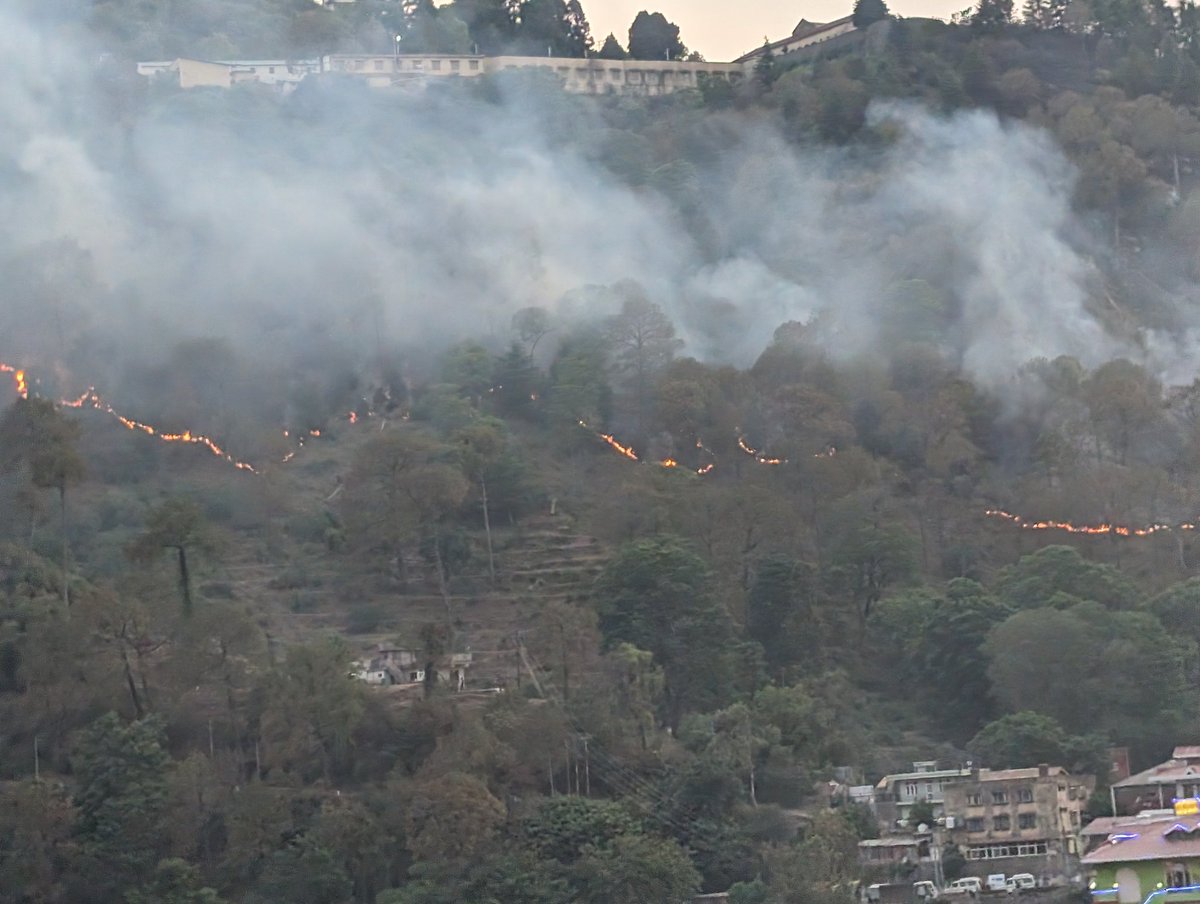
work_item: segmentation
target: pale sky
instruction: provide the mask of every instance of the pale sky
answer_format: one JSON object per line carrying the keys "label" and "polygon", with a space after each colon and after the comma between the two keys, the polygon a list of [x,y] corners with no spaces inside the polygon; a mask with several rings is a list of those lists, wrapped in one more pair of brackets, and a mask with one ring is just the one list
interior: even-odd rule
{"label": "pale sky", "polygon": [[[801,19],[817,22],[826,22],[851,14],[854,0],[582,0],[598,48],[609,32],[614,33],[623,45],[627,44],[629,27],[638,11],[660,12],[680,27],[682,40],[689,49],[698,51],[711,61],[729,61],[761,45],[765,36],[774,41],[787,36]],[[928,16],[946,19],[952,13],[973,5],[973,0],[888,0],[889,9],[899,16]]]}

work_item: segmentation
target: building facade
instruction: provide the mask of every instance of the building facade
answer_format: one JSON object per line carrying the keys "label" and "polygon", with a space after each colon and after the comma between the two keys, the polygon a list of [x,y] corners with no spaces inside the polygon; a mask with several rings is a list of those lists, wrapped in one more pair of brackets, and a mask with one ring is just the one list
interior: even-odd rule
{"label": "building facade", "polygon": [[1104,842],[1084,856],[1082,863],[1088,874],[1092,898],[1098,904],[1148,904],[1157,900],[1200,901],[1200,821],[1194,816],[1181,818],[1172,814],[1154,819],[1140,819],[1125,825],[1117,825]]}
{"label": "building facade", "polygon": [[1080,837],[1085,809],[1095,783],[1094,778],[1069,775],[1063,768],[1044,765],[1030,769],[980,770],[946,787],[944,805],[947,838],[960,848],[967,861],[970,874],[1030,872],[1046,882],[1075,872],[1082,849]]}
{"label": "building facade", "polygon": [[588,58],[459,55],[449,54],[327,54],[316,60],[203,61],[184,58],[168,61],[138,62],[138,73],[144,76],[177,78],[182,88],[211,87],[227,88],[252,81],[288,91],[307,76],[332,73],[359,78],[374,88],[423,88],[441,79],[474,78],[489,74],[524,71],[544,73],[557,79],[568,93],[604,96],[659,96],[701,87],[707,79],[737,84],[745,77],[746,67],[737,63],[708,63],[673,61],[607,60]]}
{"label": "building facade", "polygon": [[1111,787],[1112,803],[1114,814],[1127,815],[1150,809],[1170,809],[1175,800],[1200,796],[1200,746],[1181,746],[1175,748],[1171,759],[1148,769],[1115,782]]}
{"label": "building facade", "polygon": [[785,55],[826,42],[856,31],[852,15],[827,23],[814,23],[801,19],[791,35],[784,39],[769,43],[742,56],[736,62],[744,64],[755,62],[768,51],[776,55]]}
{"label": "building facade", "polygon": [[927,802],[931,805],[935,819],[944,816],[944,796],[948,787],[971,776],[970,768],[939,769],[936,761],[914,762],[912,772],[885,775],[877,784],[874,795],[876,816],[888,831],[906,828],[917,828],[909,825],[909,817],[913,806],[919,802]]}

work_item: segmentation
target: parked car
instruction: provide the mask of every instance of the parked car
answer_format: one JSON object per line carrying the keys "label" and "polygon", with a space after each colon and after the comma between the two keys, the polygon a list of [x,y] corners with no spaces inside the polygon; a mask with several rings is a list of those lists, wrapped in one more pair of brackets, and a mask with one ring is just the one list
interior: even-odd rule
{"label": "parked car", "polygon": [[948,885],[943,891],[943,895],[961,895],[965,894],[976,895],[980,894],[982,890],[982,881],[977,877],[967,877],[956,880]]}
{"label": "parked car", "polygon": [[936,900],[942,897],[942,893],[937,891],[937,886],[927,879],[912,884],[912,893],[917,896],[917,900]]}
{"label": "parked car", "polygon": [[913,883],[913,895],[920,901],[927,902],[937,900],[940,896],[940,892],[935,883],[927,880],[923,880]]}
{"label": "parked car", "polygon": [[988,874],[986,881],[986,889],[990,892],[1005,892],[1007,889],[1007,877],[1002,873],[997,874]]}
{"label": "parked car", "polygon": [[1026,873],[1019,873],[1009,877],[1006,884],[1006,890],[1011,894],[1015,894],[1028,890],[1035,889],[1037,885],[1036,879],[1032,874]]}

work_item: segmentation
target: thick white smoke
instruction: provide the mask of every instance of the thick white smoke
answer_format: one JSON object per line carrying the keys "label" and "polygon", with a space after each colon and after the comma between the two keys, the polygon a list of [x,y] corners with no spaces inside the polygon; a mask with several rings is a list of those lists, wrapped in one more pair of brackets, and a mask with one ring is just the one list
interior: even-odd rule
{"label": "thick white smoke", "polygon": [[[576,288],[635,280],[674,317],[691,355],[746,365],[758,355],[782,322],[821,314],[830,350],[848,356],[877,353],[886,339],[880,326],[892,286],[903,280],[924,279],[950,301],[948,343],[972,377],[999,386],[1030,356],[1072,354],[1092,364],[1120,351],[1086,307],[1089,263],[1069,239],[1072,170],[1048,138],[980,111],[943,118],[911,107],[877,106],[870,115],[899,134],[888,149],[868,154],[797,150],[768,129],[743,120],[726,121],[717,149],[668,188],[632,187],[612,174],[623,143],[587,104],[512,85],[501,101],[474,91],[393,94],[340,83],[305,86],[286,99],[256,88],[178,93],[129,85],[96,87],[112,74],[102,61],[0,13],[0,49],[12,74],[0,88],[0,196],[9,215],[0,227],[0,261],[7,286],[0,298],[0,358],[38,356],[84,341],[83,330],[117,337],[115,350],[143,360],[183,337],[226,336],[261,354],[293,354],[307,341],[337,340],[352,349],[382,328],[391,339],[423,348],[465,337],[506,337],[511,312],[530,305],[553,307]],[[50,303],[66,306],[75,336],[47,338]],[[83,250],[66,269],[63,250]]]}

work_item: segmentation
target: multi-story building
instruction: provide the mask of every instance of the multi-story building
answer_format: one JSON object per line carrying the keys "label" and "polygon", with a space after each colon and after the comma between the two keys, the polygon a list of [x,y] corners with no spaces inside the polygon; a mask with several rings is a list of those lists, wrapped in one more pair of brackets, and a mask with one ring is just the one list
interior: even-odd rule
{"label": "multi-story building", "polygon": [[942,816],[945,790],[952,784],[970,777],[972,773],[969,768],[939,769],[936,761],[914,762],[912,772],[886,775],[877,783],[874,796],[874,804],[877,817],[887,830],[909,827],[909,816],[914,805],[919,802],[928,802],[931,806],[935,819]]}
{"label": "multi-story building", "polygon": [[165,76],[178,79],[181,87],[229,87],[247,82],[257,82],[288,90],[309,74],[332,73],[360,78],[374,88],[404,87],[421,88],[443,79],[478,77],[487,74],[521,71],[540,72],[557,79],[567,92],[576,94],[658,96],[701,87],[706,80],[736,83],[745,78],[746,70],[742,64],[675,61],[617,60],[586,58],[458,55],[450,54],[326,54],[318,60],[210,61],[187,59],[138,63],[138,73],[148,77]]}
{"label": "multi-story building", "polygon": [[1119,814],[1132,814],[1148,809],[1169,809],[1175,800],[1200,796],[1200,746],[1177,746],[1170,760],[1113,783],[1111,789],[1113,812]]}
{"label": "multi-story building", "polygon": [[960,848],[974,874],[1029,872],[1047,879],[1073,873],[1082,849],[1080,841],[1083,814],[1095,783],[1092,777],[1072,776],[1060,767],[1042,765],[1034,768],[972,771],[969,776],[946,787],[944,803],[946,836]]}

